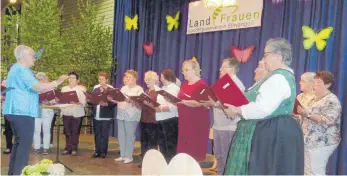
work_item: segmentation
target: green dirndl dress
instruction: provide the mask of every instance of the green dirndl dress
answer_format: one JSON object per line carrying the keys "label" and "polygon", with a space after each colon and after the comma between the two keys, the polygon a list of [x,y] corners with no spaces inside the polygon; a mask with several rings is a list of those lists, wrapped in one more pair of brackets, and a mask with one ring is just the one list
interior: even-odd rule
{"label": "green dirndl dress", "polygon": [[243,119],[239,121],[235,134],[230,147],[226,167],[225,165],[224,175],[255,175],[260,174],[265,175],[288,174],[296,175],[303,174],[304,162],[304,146],[302,133],[301,129],[295,120],[291,116],[293,110],[296,94],[295,79],[293,74],[287,70],[279,69],[270,73],[267,78],[261,81],[245,94],[249,101],[255,101],[258,95],[259,88],[267,79],[276,74],[280,74],[284,76],[290,85],[291,91],[291,96],[281,102],[280,106],[274,110],[274,112],[264,119],[248,120]]}

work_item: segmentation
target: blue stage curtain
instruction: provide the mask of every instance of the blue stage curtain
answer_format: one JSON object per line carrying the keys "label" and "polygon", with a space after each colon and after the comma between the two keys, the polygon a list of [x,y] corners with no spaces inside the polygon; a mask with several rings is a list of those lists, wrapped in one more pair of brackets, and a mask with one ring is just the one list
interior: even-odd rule
{"label": "blue stage curtain", "polygon": [[[256,48],[249,62],[241,65],[238,75],[247,88],[253,84],[254,71],[258,61],[262,59],[266,42],[269,38],[282,37],[289,40],[293,48],[293,58],[292,67],[295,72],[297,85],[301,74],[308,71],[327,70],[333,73],[336,79],[336,85],[332,91],[340,98],[343,105],[342,128],[342,142],[331,159],[328,170],[328,174],[347,174],[347,100],[346,96],[347,84],[346,70],[347,66],[347,0],[285,0],[277,2],[270,0],[264,0],[264,7],[261,27],[186,35],[187,26],[188,6],[189,1],[185,0],[115,0],[114,36],[114,58],[116,62],[116,67],[114,83],[118,87],[122,85],[122,76],[125,70],[133,69],[139,72],[139,84],[144,86],[143,77],[145,71],[152,70],[159,72],[165,68],[172,68],[183,82],[181,67],[182,62],[195,56],[201,64],[202,72],[202,78],[211,84],[217,80],[219,73],[219,67],[223,59],[231,55],[230,45],[234,45],[243,48],[253,44]],[[329,26],[333,27],[334,31],[328,41],[327,47],[322,51],[318,51],[314,45],[309,51],[303,49],[302,25],[307,25],[317,31]],[[167,32],[166,15],[174,16],[177,11],[181,11],[179,30]],[[139,31],[125,31],[124,17],[129,15],[132,19],[137,13],[139,17]],[[154,42],[154,55],[150,57],[144,53],[142,46],[146,42]]]}

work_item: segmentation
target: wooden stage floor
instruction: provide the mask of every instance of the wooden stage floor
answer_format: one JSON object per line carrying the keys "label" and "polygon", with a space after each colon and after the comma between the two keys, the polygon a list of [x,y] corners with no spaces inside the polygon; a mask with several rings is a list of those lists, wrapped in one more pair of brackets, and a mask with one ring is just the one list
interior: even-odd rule
{"label": "wooden stage floor", "polygon": [[[109,146],[109,153],[105,159],[96,158],[98,159],[91,158],[93,153],[94,143],[94,135],[89,135],[81,134],[80,139],[79,148],[77,156],[64,156],[60,155],[59,160],[61,161],[73,170],[73,172],[71,172],[66,169],[66,175],[141,175],[141,169],[137,167],[140,163],[140,143],[136,142],[134,154],[134,162],[129,164],[125,164],[113,161],[114,159],[119,157],[119,147],[118,142],[115,137],[110,137]],[[56,160],[56,140],[54,146],[50,151],[49,155],[42,155],[31,152],[30,157],[29,164],[34,164],[45,158],[50,159],[54,161]],[[2,154],[5,147],[5,136],[1,135],[1,175],[7,175],[9,159],[9,155]],[[212,166],[212,156],[208,154],[206,160],[200,163],[205,175],[213,175],[216,173],[208,170],[208,168]],[[63,135],[60,135],[60,151],[65,145],[65,139]]]}

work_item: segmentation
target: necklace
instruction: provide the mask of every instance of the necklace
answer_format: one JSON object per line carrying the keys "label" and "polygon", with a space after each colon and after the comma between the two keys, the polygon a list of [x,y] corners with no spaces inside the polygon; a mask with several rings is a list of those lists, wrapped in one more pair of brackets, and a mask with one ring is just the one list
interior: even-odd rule
{"label": "necklace", "polygon": [[319,101],[331,93],[332,92],[329,92],[327,93],[323,96],[319,98],[316,97],[315,100],[316,102]]}

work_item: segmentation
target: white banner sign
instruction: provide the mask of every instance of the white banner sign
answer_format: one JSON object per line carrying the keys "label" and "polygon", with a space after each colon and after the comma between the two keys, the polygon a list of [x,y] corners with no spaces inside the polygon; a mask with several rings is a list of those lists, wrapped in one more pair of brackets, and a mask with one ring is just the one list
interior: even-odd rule
{"label": "white banner sign", "polygon": [[218,31],[236,29],[256,27],[261,26],[261,21],[263,5],[263,0],[201,0],[199,1],[191,2],[189,5],[188,19],[187,30],[187,34],[191,34]]}

